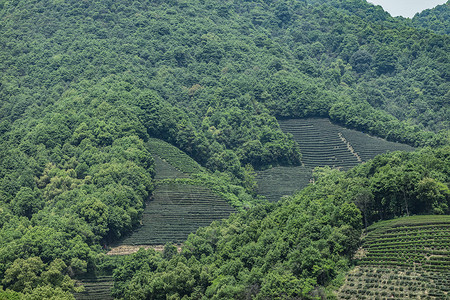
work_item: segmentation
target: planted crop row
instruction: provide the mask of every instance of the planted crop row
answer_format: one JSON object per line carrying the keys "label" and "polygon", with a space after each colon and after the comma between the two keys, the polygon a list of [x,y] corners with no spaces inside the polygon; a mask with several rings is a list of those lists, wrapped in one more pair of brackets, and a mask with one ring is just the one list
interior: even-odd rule
{"label": "planted crop row", "polygon": [[153,156],[155,164],[155,175],[154,179],[157,180],[169,179],[180,178],[185,178],[189,176],[187,174],[180,171],[162,159],[158,156],[154,154]]}
{"label": "planted crop row", "polygon": [[450,274],[439,272],[429,272],[421,270],[415,270],[411,268],[402,266],[392,266],[387,268],[380,266],[359,266],[349,273],[343,286],[339,292],[339,299],[448,299],[448,284],[450,280]]}
{"label": "planted crop row", "polygon": [[[368,249],[373,248],[387,247],[404,246],[408,245],[409,246],[413,246],[415,245],[425,247],[425,242],[428,247],[437,247],[439,246],[444,248],[450,245],[450,239],[430,236],[430,237],[419,238],[415,240],[405,239],[404,240],[400,239],[393,239],[389,241],[378,241],[366,242],[365,244]],[[436,238],[441,238],[438,240],[434,239]]]}
{"label": "planted crop row", "polygon": [[[393,234],[406,233],[413,233],[419,231],[427,231],[434,230],[432,231],[441,230],[449,230],[450,226],[447,222],[447,224],[415,224],[411,226],[403,226],[395,227],[388,229],[382,228],[381,226],[380,230],[384,234],[382,235],[391,233]],[[376,236],[377,232],[372,232],[372,235]]]}
{"label": "planted crop row", "polygon": [[427,249],[413,253],[409,252],[407,249],[403,249],[399,248],[397,253],[390,251],[382,251],[372,252],[369,250],[365,257],[358,262],[361,264],[381,264],[390,262],[390,263],[394,262],[398,265],[410,265],[413,263],[419,264],[416,266],[419,267],[434,265],[438,265],[441,266],[450,265],[450,261],[445,258],[447,257],[437,257],[433,259],[429,259],[432,257],[428,253]]}
{"label": "planted crop row", "polygon": [[370,239],[377,239],[381,240],[396,237],[400,237],[404,236],[407,237],[414,236],[435,235],[446,235],[449,231],[446,229],[450,229],[450,225],[449,227],[440,228],[428,229],[414,229],[406,231],[386,231],[386,233],[380,234],[376,234],[374,233],[369,236],[371,237],[366,237],[365,239],[366,241]]}
{"label": "planted crop row", "polygon": [[429,230],[429,226],[434,224],[426,224],[421,226],[413,226],[414,230],[406,231],[402,229],[406,229],[402,226],[400,230],[393,230],[387,226],[383,227],[378,226],[378,229],[374,231],[369,231],[367,236],[364,238],[363,247],[369,251],[377,250],[404,249],[408,252],[413,249],[417,252],[427,255],[428,250],[450,250],[450,231],[446,224],[441,224],[435,228],[434,232]]}
{"label": "planted crop row", "polygon": [[136,230],[133,234],[125,239],[122,243],[124,245],[164,244],[168,242],[178,243],[186,239],[189,234],[196,231],[200,227],[208,225],[213,221],[228,217],[230,213],[235,211],[226,201],[207,188],[199,186],[172,183],[173,184],[159,184],[154,192],[152,200],[148,203],[143,213],[142,226]]}
{"label": "planted crop row", "polygon": [[265,196],[267,200],[272,202],[277,201],[284,195],[292,195],[297,190],[299,190],[307,186],[311,177],[311,169],[300,166],[298,167],[276,167],[263,171],[258,171],[257,174],[256,179],[258,186],[258,194]]}
{"label": "planted crop row", "polygon": [[362,294],[368,299],[445,299],[449,299],[450,267],[450,216],[414,216],[380,222],[369,227],[362,243],[362,257],[357,261],[358,267],[346,277],[346,282],[339,292],[339,298],[346,299],[361,299]]}
{"label": "planted crop row", "polygon": [[367,230],[367,232],[372,232],[380,229],[383,233],[387,232],[391,232],[393,230],[401,230],[400,226],[404,230],[412,230],[416,226],[423,227],[421,228],[432,227],[437,225],[441,225],[444,227],[450,227],[450,215],[424,215],[422,216],[413,216],[384,221],[381,221],[370,226]]}
{"label": "planted crop row", "polygon": [[85,291],[80,293],[75,293],[74,295],[77,300],[85,300],[100,299],[104,300],[113,299],[111,295],[111,289],[113,284],[113,280],[112,276],[103,276],[101,277],[91,278],[87,279],[87,278],[80,281],[79,283],[85,287]]}
{"label": "planted crop row", "polygon": [[[376,252],[385,253],[398,253],[399,248],[397,247],[393,247],[391,248],[370,249],[370,253],[378,253]],[[423,245],[422,247],[412,248],[409,247],[404,249],[405,250],[401,251],[407,255],[413,255],[416,253],[420,253],[424,252],[425,248]],[[446,257],[450,256],[450,251],[431,250],[427,249],[427,255],[437,255]],[[367,254],[365,255],[369,255],[371,254]]]}
{"label": "planted crop row", "polygon": [[408,238],[404,237],[392,238],[381,240],[375,240],[373,239],[369,240],[365,240],[364,243],[369,247],[382,246],[390,244],[394,245],[398,245],[407,244],[412,245],[416,244],[423,245],[423,242],[430,242],[442,244],[449,244],[450,240],[448,236],[429,235],[427,236],[416,236],[416,238]]}
{"label": "planted crop row", "polygon": [[193,173],[199,173],[203,171],[203,168],[189,156],[185,153],[176,147],[164,141],[155,138],[151,138],[148,142],[148,148],[151,153],[159,157],[167,162],[182,173],[192,174]]}
{"label": "planted crop row", "polygon": [[399,143],[391,142],[380,138],[374,137],[359,131],[339,127],[342,134],[351,144],[355,151],[356,151],[363,161],[367,161],[373,158],[377,155],[385,153],[389,151],[391,152],[394,151],[414,151],[414,148],[408,145]]}

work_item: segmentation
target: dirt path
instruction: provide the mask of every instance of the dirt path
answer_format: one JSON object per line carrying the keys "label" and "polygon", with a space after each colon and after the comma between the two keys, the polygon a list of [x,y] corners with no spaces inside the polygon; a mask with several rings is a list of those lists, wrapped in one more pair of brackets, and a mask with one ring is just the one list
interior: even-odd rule
{"label": "dirt path", "polygon": [[[127,245],[122,245],[110,249],[110,251],[108,251],[107,255],[126,255],[131,254],[136,252],[140,249],[142,248],[146,250],[148,249],[152,249],[156,251],[161,252],[164,250],[164,245],[133,245],[135,246]],[[181,246],[183,245],[174,245],[176,246],[179,253],[181,252]]]}
{"label": "dirt path", "polygon": [[362,162],[362,160],[358,153],[355,151],[353,147],[347,139],[343,136],[341,132],[339,132],[338,135],[341,140],[346,144],[348,150],[357,158],[358,162]]}

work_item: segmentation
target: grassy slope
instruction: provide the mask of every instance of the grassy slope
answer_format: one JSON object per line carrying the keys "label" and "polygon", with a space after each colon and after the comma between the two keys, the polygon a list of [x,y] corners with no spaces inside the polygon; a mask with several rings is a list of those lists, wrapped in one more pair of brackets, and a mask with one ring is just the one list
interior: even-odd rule
{"label": "grassy slope", "polygon": [[450,295],[450,216],[413,216],[375,223],[367,229],[367,233],[362,240],[362,246],[357,255],[358,266],[348,274],[345,284],[339,292],[339,299],[375,299],[379,298],[414,299],[448,299]]}

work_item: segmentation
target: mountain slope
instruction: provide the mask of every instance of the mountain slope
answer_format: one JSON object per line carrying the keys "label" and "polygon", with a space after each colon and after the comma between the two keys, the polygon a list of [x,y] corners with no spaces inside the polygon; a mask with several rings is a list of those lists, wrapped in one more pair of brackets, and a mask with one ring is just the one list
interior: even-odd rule
{"label": "mountain slope", "polygon": [[[271,166],[300,166],[301,153],[297,143],[280,129],[276,117],[328,116],[335,122],[385,138],[418,146],[446,145],[449,141],[449,37],[407,27],[390,19],[370,21],[361,15],[326,5],[310,5],[303,1],[200,1],[194,0],[164,1],[125,0],[111,1],[34,1],[0,1],[0,278],[4,289],[44,298],[51,294],[66,295],[76,289],[69,277],[94,270],[104,243],[117,240],[132,231],[139,223],[147,199],[154,189],[155,164],[147,144],[149,138],[159,138],[179,148],[212,173],[192,173],[193,181],[201,182],[218,193],[228,195],[232,206],[248,208],[257,201],[252,171]],[[390,217],[405,209],[397,202],[404,199],[400,190],[393,198],[380,200],[388,185],[380,174],[374,199],[380,215]],[[444,213],[447,209],[439,203],[446,194],[441,178],[431,174],[421,185],[423,194],[436,200],[427,209]],[[32,275],[21,281],[17,275],[21,269],[29,269]],[[355,2],[361,13],[368,8]],[[400,170],[396,178],[403,183]],[[430,189],[439,193],[427,195]]]}
{"label": "mountain slope", "polygon": [[367,231],[362,240],[362,245],[358,257],[358,266],[350,272],[345,283],[340,292],[340,299],[361,299],[364,294],[366,298],[387,297],[403,299],[448,299],[450,275],[449,271],[450,255],[450,216],[431,216],[406,217],[377,223],[367,228]]}
{"label": "mountain slope", "polygon": [[[448,38],[421,33],[403,25],[391,24],[392,18],[373,23],[362,17],[340,11],[336,8],[325,5],[318,7],[300,2],[279,5],[256,2],[235,2],[214,7],[194,1],[173,4],[137,2],[129,6],[127,2],[81,4],[74,1],[55,4],[44,2],[5,5],[2,11],[3,28],[4,80],[13,79],[3,90],[4,99],[15,99],[17,92],[22,95],[19,101],[7,101],[2,108],[5,115],[12,114],[15,118],[22,113],[30,101],[39,105],[56,98],[69,86],[79,90],[78,83],[84,79],[96,81],[111,74],[116,74],[115,80],[124,81],[139,89],[145,86],[157,90],[161,97],[173,104],[182,104],[194,113],[190,115],[195,126],[204,125],[203,133],[212,127],[220,132],[227,129],[226,124],[213,120],[222,118],[223,112],[232,113],[230,106],[236,106],[253,113],[260,111],[267,105],[274,113],[286,116],[326,115],[333,103],[352,97],[356,103],[369,104],[378,110],[385,111],[394,116],[436,131],[447,128],[448,111],[443,98],[448,90]],[[236,140],[222,142],[217,136],[214,140],[234,150]],[[352,4],[363,12],[370,8],[362,2]],[[377,134],[384,136],[388,133],[381,129],[368,127]],[[410,136],[406,140],[413,143],[417,137]],[[177,142],[185,151],[188,147]],[[353,126],[364,126],[360,121]],[[19,38],[16,43],[7,43]]]}
{"label": "mountain slope", "polygon": [[[311,184],[295,195],[279,202],[257,207],[246,212],[239,213],[221,222],[215,222],[191,235],[183,245],[181,253],[177,254],[168,246],[162,255],[151,251],[141,251],[127,258],[115,273],[113,294],[126,299],[147,298],[163,299],[168,296],[190,299],[205,297],[211,299],[228,298],[232,299],[243,298],[266,299],[332,297],[336,288],[343,283],[344,275],[351,266],[350,260],[359,245],[363,224],[369,225],[374,221],[400,216],[406,213],[427,214],[434,212],[448,215],[431,218],[412,217],[414,222],[426,220],[430,225],[427,230],[444,222],[445,228],[429,232],[418,231],[421,243],[428,240],[427,235],[433,235],[433,247],[448,252],[448,218],[450,200],[449,179],[450,148],[409,153],[397,152],[380,156],[376,159],[359,166],[346,173],[326,168],[315,171],[315,184]],[[403,219],[395,219],[390,222],[376,223],[365,241],[369,245],[376,246],[395,241],[389,237],[378,237],[376,233],[387,231],[396,226],[403,225]],[[407,249],[410,237],[404,234],[398,244]],[[396,256],[394,261],[408,261],[408,256]],[[350,288],[350,293],[357,294],[357,288]],[[412,243],[419,242],[419,238],[414,238]],[[375,254],[382,257],[382,251]],[[369,264],[373,261],[368,255]],[[402,195],[409,195],[403,200]],[[444,265],[449,263],[442,259]]]}
{"label": "mountain slope", "polygon": [[412,25],[418,28],[430,29],[439,34],[450,34],[450,3],[448,0],[446,4],[439,5],[432,9],[428,9],[421,12],[415,15],[412,19]]}
{"label": "mountain slope", "polygon": [[302,161],[305,165],[311,168],[319,166],[327,166],[346,170],[368,160],[375,158],[376,155],[394,151],[413,151],[414,148],[404,144],[390,142],[353,130],[348,129],[331,123],[329,119],[319,118],[310,118],[306,119],[293,119],[279,120],[280,126],[284,132],[292,134],[294,140],[298,143],[303,154]]}

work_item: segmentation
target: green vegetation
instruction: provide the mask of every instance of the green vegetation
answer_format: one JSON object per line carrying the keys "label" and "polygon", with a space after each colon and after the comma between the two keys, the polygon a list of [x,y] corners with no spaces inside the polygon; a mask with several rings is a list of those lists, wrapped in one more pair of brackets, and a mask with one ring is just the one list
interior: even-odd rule
{"label": "green vegetation", "polygon": [[170,164],[168,163],[164,160],[155,155],[153,155],[155,163],[155,175],[154,179],[157,180],[171,179],[178,178],[185,178],[189,177],[189,175],[181,172]]}
{"label": "green vegetation", "polygon": [[[331,286],[336,276],[345,270],[356,242],[345,238],[358,236],[360,210],[365,226],[376,220],[409,214],[449,212],[448,168],[449,120],[449,36],[411,27],[411,22],[395,18],[362,0],[219,1],[215,0],[131,1],[86,1],[0,0],[0,298],[70,298],[77,290],[73,278],[97,270],[103,246],[127,236],[140,225],[145,205],[156,188],[169,184],[204,187],[238,210],[250,209],[189,237],[184,254],[171,256],[169,246],[164,259],[150,252],[137,254],[136,263],[149,254],[155,260],[141,271],[146,280],[148,271],[166,273],[165,281],[152,281],[145,293],[192,296],[253,295],[260,297],[312,296],[322,292],[321,286]],[[381,156],[344,174],[325,168],[313,173],[315,184],[290,200],[250,210],[260,200],[256,193],[255,172],[273,166],[301,166],[302,155],[298,143],[281,130],[276,118],[329,117],[333,122],[390,140],[417,146],[443,147],[410,154],[398,153]],[[116,274],[116,295],[125,296],[130,293],[123,284],[135,280],[131,261],[129,273]],[[351,155],[318,165],[356,165]],[[167,168],[166,174],[155,175],[156,167]],[[297,224],[290,216],[309,222]],[[299,232],[308,245],[300,243]],[[261,247],[255,250],[246,241]]]}
{"label": "green vegetation", "polygon": [[272,202],[280,200],[281,197],[291,195],[296,191],[300,190],[308,185],[312,177],[312,173],[310,169],[303,166],[299,166],[297,167],[275,167],[262,171],[258,171],[255,178],[258,186],[257,191],[258,194],[265,196],[268,201]]}
{"label": "green vegetation", "polygon": [[265,197],[270,201],[277,201],[283,196],[288,195],[292,195],[295,191],[305,187],[311,181],[312,177],[311,169],[320,166],[326,166],[333,167],[345,170],[372,159],[377,155],[392,151],[412,151],[415,149],[409,145],[391,142],[375,137],[331,123],[328,119],[320,118],[307,118],[303,119],[287,119],[279,120],[280,127],[286,134],[292,134],[293,139],[299,144],[302,154],[302,162],[305,166],[291,167],[274,167],[267,170],[257,172],[256,180],[258,185],[257,192]]}
{"label": "green vegetation", "polygon": [[[195,161],[185,153],[172,145],[168,143],[158,139],[150,138],[148,142],[148,148],[151,153],[155,155],[169,163],[173,167],[183,173],[187,174],[205,172],[205,170]],[[159,170],[163,172],[165,170]]]}
{"label": "green vegetation", "polygon": [[142,221],[143,225],[134,231],[132,235],[121,242],[122,245],[164,244],[168,242],[173,243],[179,243],[185,240],[190,233],[195,231],[200,227],[209,225],[212,221],[228,217],[230,213],[235,211],[225,200],[211,192],[210,190],[204,187],[185,184],[160,184],[155,190],[151,199],[144,210]]}
{"label": "green vegetation", "polygon": [[[347,267],[349,255],[357,245],[361,223],[361,214],[354,205],[344,205],[341,214],[334,204],[325,199],[311,199],[303,194],[290,201],[256,208],[232,217],[220,223],[216,221],[208,227],[199,229],[195,235],[190,235],[183,247],[182,253],[166,260],[153,251],[140,251],[126,259],[122,267],[118,268],[114,275],[114,295],[127,299],[151,297],[155,298],[178,297],[196,298],[204,296],[211,299],[218,298],[238,298],[252,295],[261,298],[272,298],[284,295],[290,298],[309,294],[317,284],[326,284]],[[355,226],[344,225],[342,218],[352,218]]]}
{"label": "green vegetation", "polygon": [[280,121],[280,125],[283,131],[292,134],[295,141],[299,143],[303,155],[302,160],[305,166],[312,168],[319,166],[328,166],[334,168],[341,168],[346,170],[359,164],[357,157],[351,153],[346,145],[339,136],[339,127],[332,125],[328,119],[291,119]]}
{"label": "green vegetation", "polygon": [[305,119],[291,119],[279,120],[280,126],[285,133],[292,134],[293,138],[299,145],[303,156],[301,161],[308,167],[325,166],[334,167],[346,170],[357,165],[359,163],[372,159],[377,155],[392,151],[413,151],[414,148],[405,144],[396,143],[373,137],[358,131],[347,129],[332,123],[327,119],[321,118],[307,118]]}
{"label": "green vegetation", "polygon": [[[399,217],[407,213],[424,214],[434,213],[449,214],[450,193],[448,188],[450,147],[433,150],[429,149],[410,153],[396,152],[380,156],[345,173],[327,168],[316,169],[313,175],[315,181],[295,195],[278,202],[258,206],[246,212],[240,212],[221,222],[215,222],[191,235],[183,245],[181,254],[175,254],[165,257],[152,251],[141,251],[124,260],[123,264],[114,273],[114,296],[127,299],[152,297],[158,299],[168,297],[192,299],[204,296],[211,299],[252,297],[256,299],[296,297],[311,298],[321,295],[332,297],[334,291],[341,283],[342,277],[350,267],[350,261],[359,245],[363,226],[380,219]],[[448,216],[436,216],[431,222],[429,217],[414,217],[413,226],[428,226],[423,239],[414,239],[422,243],[430,240],[425,237],[434,228],[432,248],[429,253],[438,256],[448,253]],[[440,259],[438,264],[431,260],[426,267],[435,272],[447,268],[448,260]],[[404,262],[414,258],[406,255],[398,259],[396,253],[390,261],[393,265],[403,266]],[[386,228],[388,223],[380,223],[371,229],[367,238]],[[394,221],[389,228],[405,229],[406,221]],[[402,245],[410,249],[405,232],[395,247]],[[372,239],[374,247],[378,245],[377,239]]]}
{"label": "green vegetation", "polygon": [[371,136],[361,132],[340,127],[339,131],[344,139],[348,142],[351,147],[357,154],[363,162],[368,161],[376,156],[387,152],[400,151],[404,151],[409,152],[414,151],[414,148],[408,145],[404,144],[386,141],[386,140]]}
{"label": "green vegetation", "polygon": [[432,9],[428,9],[416,14],[412,20],[412,25],[418,28],[430,29],[437,33],[442,34],[450,34],[450,3],[448,0],[446,4],[439,5]]}
{"label": "green vegetation", "polygon": [[448,295],[450,276],[448,272],[416,271],[411,267],[395,267],[388,264],[384,266],[363,266],[357,267],[347,276],[345,285],[339,292],[339,299],[387,299],[391,298],[400,299],[447,299]]}
{"label": "green vegetation", "polygon": [[378,222],[368,228],[363,238],[359,256],[357,260],[359,266],[350,272],[343,287],[340,292],[340,299],[358,299],[365,298],[370,299],[376,296],[416,299],[447,299],[449,290],[450,276],[449,268],[450,262],[450,216],[442,216],[431,215],[423,216],[406,217],[387,221]]}
{"label": "green vegetation", "polygon": [[418,270],[444,271],[448,270],[450,249],[450,216],[422,216],[418,217],[406,217],[399,220],[385,221],[367,229],[367,234],[362,241],[362,246],[366,253],[360,264],[367,265],[386,265],[411,266],[415,264],[415,269]]}
{"label": "green vegetation", "polygon": [[[155,165],[155,174],[154,178],[155,188],[150,198],[147,202],[138,227],[126,237],[120,241],[119,245],[159,245],[167,243],[179,243],[185,240],[189,234],[196,231],[199,227],[209,225],[212,221],[228,217],[230,213],[236,211],[230,206],[230,202],[237,207],[242,209],[243,200],[250,197],[241,186],[232,186],[229,178],[223,177],[219,187],[216,181],[219,180],[218,175],[213,176],[185,153],[167,142],[154,138],[150,138],[147,143],[147,147],[154,157]],[[90,293],[95,293],[95,287],[89,285]],[[210,185],[212,190],[206,186]],[[238,201],[237,196],[241,196]]]}
{"label": "green vegetation", "polygon": [[112,276],[99,276],[101,277],[89,278],[84,278],[81,282],[85,290],[85,291],[78,293],[74,295],[77,300],[88,300],[95,299],[110,300],[114,298],[111,295],[111,289],[113,281],[112,280]]}
{"label": "green vegetation", "polygon": [[349,171],[346,175],[348,181],[344,184],[346,191],[334,191],[333,194],[340,193],[347,194],[360,209],[363,214],[366,226],[375,221],[389,219],[399,216],[418,214],[450,214],[449,170],[450,152],[449,146],[435,150],[425,149],[415,152],[396,152],[378,156],[374,159],[360,166]]}
{"label": "green vegetation", "polygon": [[[44,276],[46,269],[57,262],[62,276],[84,273],[92,266],[95,254],[100,248],[101,241],[116,239],[130,231],[139,220],[144,201],[152,190],[151,176],[153,161],[142,141],[135,136],[117,138],[108,145],[101,146],[87,138],[77,146],[66,142],[62,150],[58,145],[50,151],[42,145],[33,150],[40,157],[37,161],[23,152],[3,149],[1,162],[4,167],[9,165],[11,172],[5,173],[1,183],[2,192],[0,241],[2,241],[0,249],[0,265],[3,285],[17,292],[22,292],[33,295],[46,295],[74,291],[69,284],[46,285],[44,280],[33,281],[35,277]],[[28,285],[18,283],[16,279],[7,280],[6,274],[13,271],[17,264],[27,264],[38,261],[33,267],[32,276],[25,276],[24,280]],[[48,155],[52,157],[52,162],[47,162]],[[19,176],[25,186],[20,186]]]}

